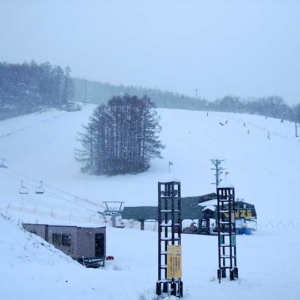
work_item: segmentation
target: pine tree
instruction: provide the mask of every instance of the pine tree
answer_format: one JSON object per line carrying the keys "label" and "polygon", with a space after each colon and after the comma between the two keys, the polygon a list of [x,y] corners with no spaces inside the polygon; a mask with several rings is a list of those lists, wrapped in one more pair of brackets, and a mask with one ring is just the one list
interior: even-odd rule
{"label": "pine tree", "polygon": [[159,139],[159,133],[161,129],[158,116],[153,103],[149,97],[139,98],[135,96],[124,95],[111,98],[107,105],[101,105],[95,109],[88,125],[84,127],[84,132],[79,134],[79,138],[83,149],[77,149],[75,153],[75,158],[85,165],[82,170],[99,175],[103,174],[110,175],[132,173],[137,173],[145,171],[150,167],[150,158],[157,157],[161,158],[161,151],[164,147]]}
{"label": "pine tree", "polygon": [[73,98],[75,94],[75,89],[73,81],[71,78],[71,69],[68,67],[66,67],[65,70],[64,78],[63,79],[63,84],[62,99],[62,103],[65,103],[72,99],[74,99]]}

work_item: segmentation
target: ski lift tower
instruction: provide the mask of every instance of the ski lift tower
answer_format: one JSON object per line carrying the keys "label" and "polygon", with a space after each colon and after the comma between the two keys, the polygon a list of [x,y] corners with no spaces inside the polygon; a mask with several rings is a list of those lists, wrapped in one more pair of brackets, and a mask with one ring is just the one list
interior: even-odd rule
{"label": "ski lift tower", "polygon": [[4,163],[4,161],[7,159],[3,158],[0,158],[0,168],[7,168],[7,167]]}
{"label": "ski lift tower", "polygon": [[226,278],[226,273],[229,269],[229,276],[230,280],[234,280],[238,278],[237,258],[236,245],[236,238],[235,215],[235,192],[233,187],[227,187],[221,188],[217,187],[217,217],[218,239],[218,257],[219,267],[217,271],[217,275],[220,283],[222,278]]}
{"label": "ski lift tower", "polygon": [[124,202],[122,201],[103,201],[106,207],[104,210],[103,214],[107,216],[118,215],[123,211],[124,207],[123,208]]}
{"label": "ski lift tower", "polygon": [[179,297],[183,297],[183,284],[181,280],[181,202],[181,189],[180,182],[159,182],[158,185],[158,280],[156,284],[156,293],[160,298],[165,294]]}

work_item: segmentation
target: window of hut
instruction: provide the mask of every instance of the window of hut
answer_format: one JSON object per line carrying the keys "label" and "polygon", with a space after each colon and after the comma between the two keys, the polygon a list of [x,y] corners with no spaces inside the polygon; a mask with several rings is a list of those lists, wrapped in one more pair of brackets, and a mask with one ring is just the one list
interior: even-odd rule
{"label": "window of hut", "polygon": [[70,248],[71,244],[71,235],[69,234],[63,234],[62,237],[62,245],[65,246],[69,246]]}
{"label": "window of hut", "polygon": [[58,233],[53,233],[52,236],[52,243],[55,245],[61,245],[62,243],[62,234]]}

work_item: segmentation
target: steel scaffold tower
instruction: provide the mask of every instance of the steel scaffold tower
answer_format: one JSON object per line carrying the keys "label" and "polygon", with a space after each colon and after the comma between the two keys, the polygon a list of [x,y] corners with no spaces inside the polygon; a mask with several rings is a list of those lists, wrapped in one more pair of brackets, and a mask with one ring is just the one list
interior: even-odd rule
{"label": "steel scaffold tower", "polygon": [[234,188],[230,187],[223,188],[217,188],[217,215],[218,237],[218,257],[219,267],[217,271],[217,275],[220,283],[222,278],[226,278],[226,270],[229,270],[229,276],[230,280],[234,280],[238,278],[237,258],[236,245],[236,238],[235,215],[235,193]]}
{"label": "steel scaffold tower", "polygon": [[[183,284],[181,280],[181,205],[181,189],[180,182],[172,182],[158,183],[158,280],[156,284],[156,294],[161,295],[164,293],[178,297],[183,297]],[[171,244],[176,248],[180,249],[180,260],[175,260],[177,257],[172,261],[173,265],[168,265],[168,255],[172,256],[168,250]],[[180,269],[179,278],[169,278],[168,276],[175,268]]]}

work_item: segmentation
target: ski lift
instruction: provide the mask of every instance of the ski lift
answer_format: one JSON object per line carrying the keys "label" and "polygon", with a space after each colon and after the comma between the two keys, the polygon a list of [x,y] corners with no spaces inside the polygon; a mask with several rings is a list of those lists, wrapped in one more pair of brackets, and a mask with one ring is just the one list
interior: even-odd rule
{"label": "ski lift", "polygon": [[6,164],[5,166],[4,164],[5,158],[0,158],[0,168],[7,168]]}
{"label": "ski lift", "polygon": [[104,209],[104,213],[103,211],[104,216],[109,216],[118,215],[122,212],[124,208],[123,209],[124,202],[122,201],[104,201],[102,202],[106,205],[106,209]]}
{"label": "ski lift", "polygon": [[42,185],[43,183],[44,182],[40,181],[40,186],[36,188],[36,194],[44,194],[44,189]]}
{"label": "ski lift", "polygon": [[28,194],[29,192],[28,193],[28,188],[24,186],[23,180],[22,182],[21,180],[22,185],[20,189],[19,188],[19,193],[22,194]]}

